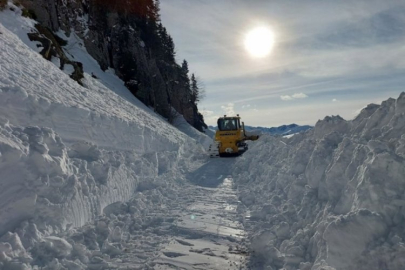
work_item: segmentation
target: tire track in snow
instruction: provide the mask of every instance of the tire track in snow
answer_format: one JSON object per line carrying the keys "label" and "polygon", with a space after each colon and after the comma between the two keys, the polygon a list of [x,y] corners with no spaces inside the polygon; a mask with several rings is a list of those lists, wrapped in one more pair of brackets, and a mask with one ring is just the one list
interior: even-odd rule
{"label": "tire track in snow", "polygon": [[231,167],[234,159],[216,159],[206,164],[191,175],[192,180],[202,187],[195,187],[200,189],[199,195],[194,197],[194,202],[190,204],[187,208],[181,210],[176,226],[176,230],[168,243],[161,249],[157,258],[153,261],[154,269],[245,269],[246,253],[244,245],[244,241],[245,233],[242,225],[238,220],[237,208],[239,203],[236,192],[233,188],[233,179],[228,174],[227,169]]}

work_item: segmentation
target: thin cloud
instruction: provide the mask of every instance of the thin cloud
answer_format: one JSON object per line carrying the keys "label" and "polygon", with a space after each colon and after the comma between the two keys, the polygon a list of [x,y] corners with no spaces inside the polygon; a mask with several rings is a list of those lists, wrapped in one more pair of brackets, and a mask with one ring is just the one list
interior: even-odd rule
{"label": "thin cloud", "polygon": [[296,99],[301,99],[309,97],[305,94],[303,93],[295,93],[292,97]]}
{"label": "thin cloud", "polygon": [[335,98],[331,100],[333,101],[331,102],[337,102],[339,101]]}
{"label": "thin cloud", "polygon": [[221,108],[225,113],[227,115],[234,115],[236,114],[234,110],[234,105],[233,103],[229,103],[226,105],[221,106]]}
{"label": "thin cloud", "polygon": [[210,110],[203,109],[201,110],[200,111],[204,118],[204,121],[209,124],[211,123],[215,123],[219,117],[219,116],[214,114],[214,112]]}
{"label": "thin cloud", "polygon": [[206,117],[209,117],[213,115],[214,113],[215,112],[208,110],[204,109],[199,111]]}
{"label": "thin cloud", "polygon": [[287,95],[282,95],[284,96],[280,96],[281,100],[286,101],[292,100],[293,98],[291,96]]}
{"label": "thin cloud", "polygon": [[281,100],[285,101],[289,101],[295,99],[303,99],[309,97],[306,94],[302,93],[296,93],[291,96],[289,95],[284,95],[280,96]]}

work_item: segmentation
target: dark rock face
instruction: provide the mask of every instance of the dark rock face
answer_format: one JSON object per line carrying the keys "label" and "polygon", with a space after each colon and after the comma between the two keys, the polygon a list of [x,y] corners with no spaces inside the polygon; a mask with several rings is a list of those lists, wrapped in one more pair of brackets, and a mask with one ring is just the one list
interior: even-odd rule
{"label": "dark rock face", "polygon": [[[100,0],[22,0],[21,4],[26,8],[34,12],[41,29],[38,35],[34,35],[30,38],[40,41],[44,44],[44,57],[50,54],[56,54],[61,60],[61,64],[66,63],[67,59],[59,50],[61,44],[56,44],[49,36],[44,34],[47,30],[51,33],[60,30],[64,31],[68,36],[74,33],[82,39],[87,50],[93,58],[97,60],[101,68],[105,70],[109,67],[114,68],[117,75],[122,79],[129,90],[146,105],[151,106],[161,115],[171,120],[179,113],[192,125],[200,130],[206,126],[196,104],[190,97],[190,88],[188,76],[174,60],[174,45],[163,26],[158,22],[127,11],[132,7],[120,7],[119,11],[112,9],[107,5],[102,5]],[[69,63],[75,67],[76,78],[80,81],[80,63]],[[53,52],[47,51],[45,48],[53,48]],[[173,55],[169,55],[172,50]]]}
{"label": "dark rock face", "polygon": [[79,62],[69,60],[61,47],[65,41],[54,35],[49,29],[44,27],[37,23],[36,27],[38,32],[34,33],[29,33],[28,36],[31,41],[37,41],[41,43],[43,48],[40,54],[46,59],[50,61],[52,57],[56,57],[60,59],[60,67],[63,71],[65,65],[69,64],[73,66],[74,70],[70,77],[75,80],[80,84],[83,77],[83,65]]}

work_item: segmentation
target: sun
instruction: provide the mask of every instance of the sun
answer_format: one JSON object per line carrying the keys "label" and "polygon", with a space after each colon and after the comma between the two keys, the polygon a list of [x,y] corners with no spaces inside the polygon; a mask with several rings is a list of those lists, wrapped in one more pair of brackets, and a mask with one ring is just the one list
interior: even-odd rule
{"label": "sun", "polygon": [[254,57],[258,58],[262,58],[270,54],[274,44],[274,34],[269,28],[263,27],[257,27],[246,34],[244,43],[246,50]]}

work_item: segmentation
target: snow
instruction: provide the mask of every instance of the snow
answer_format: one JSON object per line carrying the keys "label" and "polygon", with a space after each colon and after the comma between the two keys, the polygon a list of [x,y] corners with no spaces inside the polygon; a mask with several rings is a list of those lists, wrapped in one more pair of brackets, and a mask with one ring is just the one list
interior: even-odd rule
{"label": "snow", "polygon": [[213,142],[213,138],[209,133],[203,134],[197,130],[189,124],[187,122],[182,115],[177,115],[173,121],[173,125],[181,131],[186,134],[190,137],[193,138],[206,149],[208,149],[209,145]]}
{"label": "snow", "polygon": [[113,91],[131,103],[135,105],[139,108],[141,108],[150,112],[150,109],[132,95],[125,86],[123,81],[118,78],[115,74],[114,70],[109,68],[107,71],[102,71],[100,67],[96,60],[89,55],[84,45],[84,43],[73,31],[68,38],[63,31],[58,31],[57,35],[68,42],[67,46],[64,47],[65,53],[66,51],[68,57],[73,61],[80,61],[83,65],[84,72],[90,75],[95,75],[98,79],[99,82],[109,89]]}
{"label": "snow", "polygon": [[405,126],[405,92],[396,99],[389,99],[380,105],[370,104],[352,121],[346,121],[338,116],[327,117],[317,123],[313,130],[287,138],[263,136],[235,164],[234,178],[239,190],[241,200],[247,207],[245,214],[249,217],[244,224],[248,232],[252,250],[257,251],[249,263],[253,268],[288,269],[401,269],[405,267],[404,253],[405,249],[403,223],[404,216],[405,162],[404,142]]}
{"label": "snow", "polygon": [[[70,64],[65,64],[63,70],[67,75],[71,75],[74,71],[74,67]],[[56,62],[52,62],[57,66],[57,62],[55,63]]]}
{"label": "snow", "polygon": [[[108,89],[104,84],[85,73],[85,82],[87,88],[83,88],[52,63],[47,61],[26,45],[0,23],[0,57],[1,61],[0,94],[0,177],[1,181],[0,198],[0,235],[6,251],[1,261],[4,267],[19,257],[20,247],[13,248],[7,236],[8,231],[19,231],[24,247],[30,249],[29,257],[35,258],[27,261],[20,260],[18,268],[27,265],[64,265],[75,264],[74,260],[65,259],[74,257],[76,243],[71,239],[59,240],[60,234],[94,221],[106,209],[115,203],[128,201],[134,198],[134,192],[139,187],[164,187],[168,197],[177,192],[178,186],[185,181],[183,173],[206,160],[203,148],[197,141],[184,134],[142,105],[138,106],[139,101],[130,102]],[[101,252],[106,254],[117,253],[109,241],[118,241],[117,230],[112,231],[111,239],[103,243]],[[159,200],[164,195],[160,192],[147,199],[144,211],[151,208],[150,201]],[[122,82],[113,90],[118,91]],[[82,264],[90,258],[85,257]],[[67,261],[55,261],[56,258]],[[83,250],[88,253],[86,245]]]}
{"label": "snow", "polygon": [[18,36],[18,38],[30,47],[33,51],[40,52],[42,49],[42,44],[39,42],[31,42],[28,37],[26,33],[34,32],[36,21],[32,20],[32,19],[21,16],[22,10],[10,2],[8,2],[8,6],[12,8],[7,8],[3,11],[1,13],[0,19],[0,23],[6,28]]}
{"label": "snow", "polygon": [[[55,66],[59,67],[61,66],[61,62],[59,58],[55,57],[53,57],[52,56],[51,61]],[[74,70],[70,72],[71,73],[67,75],[71,75]]]}
{"label": "snow", "polygon": [[[2,37],[2,46],[13,47],[13,50],[4,50],[0,53],[3,60],[1,82],[3,98],[0,99],[1,109],[3,118],[9,120],[13,123],[25,126],[38,124],[50,127],[58,132],[64,134],[64,140],[69,141],[85,140],[97,142],[99,146],[110,147],[117,149],[127,149],[127,145],[132,145],[134,150],[142,152],[149,152],[156,144],[167,150],[174,149],[177,141],[186,139],[186,136],[177,136],[176,130],[169,125],[159,125],[155,124],[162,122],[159,118],[131,104],[112,92],[102,84],[85,73],[87,89],[81,87],[49,62],[42,59],[40,55],[28,50],[26,46],[20,43],[18,39],[5,33]],[[154,136],[147,136],[156,132],[167,135],[164,142],[157,141]],[[117,132],[122,128],[127,129],[126,133]],[[33,65],[26,65],[27,59]],[[146,127],[144,123],[150,123]],[[105,121],[107,117],[110,121]]]}
{"label": "snow", "polygon": [[[207,164],[194,174],[200,176],[198,182],[201,186],[196,202],[187,207],[186,211],[182,212],[176,226],[175,236],[171,240],[160,252],[159,256],[154,262],[156,265],[155,269],[193,269],[197,268],[208,269],[239,269],[244,267],[246,258],[246,252],[244,248],[244,230],[239,218],[237,210],[239,203],[233,185],[233,179],[228,175],[222,175],[214,178],[210,175],[210,171],[216,172],[220,171],[221,167],[232,164],[234,160],[215,160]],[[213,178],[218,186],[212,185]]]}
{"label": "snow", "polygon": [[277,127],[268,128],[264,127],[259,127],[245,126],[246,130],[246,131],[251,132],[258,135],[263,134],[279,135],[284,136],[291,136],[298,133],[307,131],[308,130],[312,128],[312,127],[307,125],[301,126],[295,124],[291,124],[289,125],[285,125]]}
{"label": "snow", "polygon": [[57,33],[68,41],[65,51],[73,61],[82,61],[85,73],[82,87],[59,69],[59,60],[47,61],[40,56],[36,44],[29,41],[26,34],[33,30],[34,21],[21,17],[19,9],[13,5],[14,11],[7,9],[0,16],[0,269],[301,269],[405,269],[405,233],[403,223],[405,219],[405,92],[396,99],[388,99],[380,105],[372,104],[363,109],[353,121],[347,121],[338,116],[327,116],[311,130],[288,137],[264,135],[249,144],[249,150],[237,158],[209,159],[205,150],[215,134],[208,129],[205,136],[189,126],[180,114],[171,125],[132,96],[112,70],[102,71],[75,34],[66,37],[62,32]]}
{"label": "snow", "polygon": [[215,130],[211,129],[209,126],[208,128],[204,130],[205,134],[209,137],[214,139],[215,135]]}

